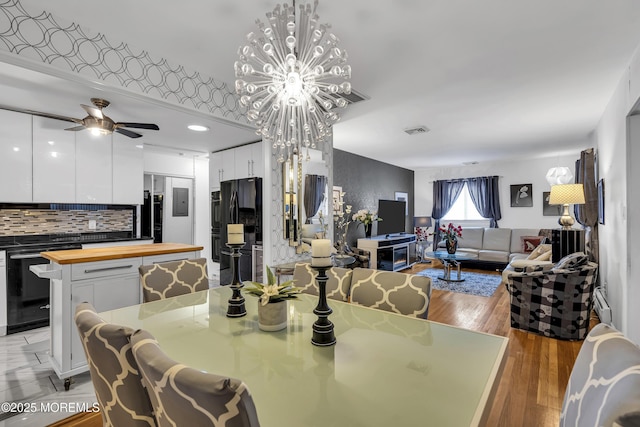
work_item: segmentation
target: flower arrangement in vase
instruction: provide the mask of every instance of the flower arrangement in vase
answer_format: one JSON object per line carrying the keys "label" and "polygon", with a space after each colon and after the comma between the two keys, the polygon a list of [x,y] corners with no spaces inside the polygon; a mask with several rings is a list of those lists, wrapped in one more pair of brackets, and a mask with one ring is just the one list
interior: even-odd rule
{"label": "flower arrangement in vase", "polygon": [[301,290],[293,285],[293,280],[287,281],[280,285],[276,284],[276,279],[270,268],[266,267],[268,280],[266,284],[248,281],[244,282],[247,286],[243,291],[259,297],[258,314],[258,324],[260,329],[266,331],[276,331],[286,328],[287,324],[287,308],[286,299],[295,298]]}
{"label": "flower arrangement in vase", "polygon": [[377,212],[366,209],[360,209],[352,216],[352,220],[360,223],[364,225],[365,231],[365,235],[369,238],[371,235],[371,227],[373,223],[379,221],[383,220],[377,216]]}
{"label": "flower arrangement in vase", "polygon": [[462,236],[462,227],[450,223],[446,226],[440,226],[439,231],[445,241],[446,245],[447,252],[451,254],[455,253],[457,249],[458,238]]}

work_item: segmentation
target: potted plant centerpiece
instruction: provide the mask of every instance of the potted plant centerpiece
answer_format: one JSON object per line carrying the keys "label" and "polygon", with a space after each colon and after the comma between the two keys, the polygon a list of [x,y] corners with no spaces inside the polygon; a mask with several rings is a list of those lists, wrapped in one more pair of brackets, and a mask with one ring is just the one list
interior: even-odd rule
{"label": "potted plant centerpiece", "polygon": [[442,226],[438,229],[442,235],[446,245],[446,249],[449,254],[453,254],[457,251],[458,238],[462,236],[462,226],[456,226],[450,223],[446,226]]}
{"label": "potted plant centerpiece", "polygon": [[264,331],[277,331],[286,328],[287,324],[287,308],[286,299],[295,298],[301,290],[293,285],[293,280],[287,281],[280,285],[276,285],[276,279],[269,267],[266,267],[268,280],[267,284],[249,281],[244,283],[248,285],[243,291],[259,297],[258,314],[258,324],[260,329]]}

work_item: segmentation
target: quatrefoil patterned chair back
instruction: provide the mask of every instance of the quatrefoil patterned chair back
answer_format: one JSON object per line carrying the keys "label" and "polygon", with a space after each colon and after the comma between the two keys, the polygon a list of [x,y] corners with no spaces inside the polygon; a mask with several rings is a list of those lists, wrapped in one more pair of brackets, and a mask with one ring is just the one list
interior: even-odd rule
{"label": "quatrefoil patterned chair back", "polygon": [[352,303],[378,309],[424,319],[427,319],[431,293],[431,281],[429,277],[402,273],[359,268],[355,268],[352,275],[350,296]]}
{"label": "quatrefoil patterned chair back", "polygon": [[209,289],[207,262],[205,258],[192,259],[159,263],[151,265],[143,265],[139,267],[143,294],[143,302],[155,301],[175,296],[187,294]]}
{"label": "quatrefoil patterned chair back", "polygon": [[100,408],[104,426],[109,427],[129,426],[136,427],[155,427],[156,423],[153,413],[153,409],[148,395],[142,384],[142,378],[139,373],[138,366],[132,353],[129,339],[134,330],[127,327],[108,323],[98,316],[93,306],[88,303],[81,303],[76,307],[75,320],[85,352],[92,382]]}
{"label": "quatrefoil patterned chair back", "polygon": [[640,348],[621,333],[607,324],[598,324],[589,332],[579,352],[570,376],[564,398],[559,427],[603,426],[622,427],[640,426]]}
{"label": "quatrefoil patterned chair back", "polygon": [[233,427],[259,427],[259,422],[252,396],[244,383],[240,380],[201,371],[176,362],[167,356],[150,333],[139,329],[131,337],[133,351],[151,400],[160,427],[190,426]]}

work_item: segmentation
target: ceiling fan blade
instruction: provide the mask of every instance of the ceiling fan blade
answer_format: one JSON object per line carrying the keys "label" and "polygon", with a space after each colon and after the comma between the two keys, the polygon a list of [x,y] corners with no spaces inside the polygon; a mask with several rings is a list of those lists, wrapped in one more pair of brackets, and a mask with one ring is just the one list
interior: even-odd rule
{"label": "ceiling fan blade", "polygon": [[81,107],[91,116],[98,119],[103,119],[103,115],[102,111],[98,108],[93,106],[89,106],[82,104],[81,103]]}
{"label": "ceiling fan blade", "polygon": [[73,127],[64,129],[64,130],[71,131],[80,131],[86,129],[85,126],[75,126],[77,127]]}
{"label": "ceiling fan blade", "polygon": [[82,119],[77,119],[65,116],[41,112],[30,110],[13,107],[2,105],[0,105],[0,109],[33,115],[46,118],[76,123],[82,123]]}
{"label": "ceiling fan blade", "polygon": [[159,130],[159,128],[156,124],[142,123],[119,122],[115,126],[120,127],[137,128],[142,129]]}
{"label": "ceiling fan blade", "polygon": [[142,137],[142,135],[138,133],[131,131],[130,131],[126,129],[119,128],[115,129],[115,132],[125,135],[131,138],[137,138]]}

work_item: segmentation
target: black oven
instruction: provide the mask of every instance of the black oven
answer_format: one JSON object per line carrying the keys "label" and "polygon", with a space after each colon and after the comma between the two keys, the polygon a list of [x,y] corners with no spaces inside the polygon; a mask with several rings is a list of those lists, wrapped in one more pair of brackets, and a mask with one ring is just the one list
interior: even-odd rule
{"label": "black oven", "polygon": [[32,265],[47,264],[50,262],[41,256],[39,252],[82,248],[81,244],[64,244],[56,245],[28,245],[7,249],[6,253],[7,261],[7,334],[23,331],[49,325],[49,314],[50,284],[49,279],[41,279],[28,269]]}

